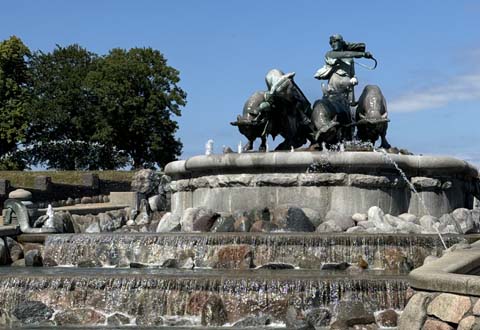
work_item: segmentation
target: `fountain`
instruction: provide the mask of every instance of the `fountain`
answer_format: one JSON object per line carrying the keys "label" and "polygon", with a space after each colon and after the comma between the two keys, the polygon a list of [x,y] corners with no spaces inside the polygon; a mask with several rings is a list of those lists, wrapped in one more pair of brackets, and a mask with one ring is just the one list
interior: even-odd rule
{"label": "fountain", "polygon": [[[35,210],[32,205],[11,198],[5,204],[8,223],[20,223],[23,235],[0,239],[0,251],[7,251],[12,266],[0,267],[0,326],[23,327],[75,326],[80,327],[160,326],[182,328],[198,327],[281,328],[309,329],[327,327],[334,329],[352,329],[356,327],[396,326],[399,312],[407,305],[409,292],[408,272],[424,264],[426,258],[440,257],[445,249],[472,237],[468,235],[480,231],[480,211],[473,209],[474,197],[479,195],[478,171],[471,164],[449,157],[419,156],[391,147],[386,138],[388,121],[384,97],[377,86],[367,86],[358,101],[355,116],[350,114],[350,106],[356,105],[352,87],[359,81],[350,75],[354,57],[374,58],[362,44],[345,43],[339,34],[331,37],[332,52],[327,53],[328,62],[314,77],[329,80],[324,97],[311,105],[293,80],[294,74],[271,69],[266,78],[268,91],[252,94],[234,125],[249,139],[245,147],[240,141],[235,152],[227,146],[224,154],[214,154],[212,139],[206,142],[204,155],[169,163],[161,179],[152,171],[141,172],[142,179],[132,185],[139,193],[122,196],[122,201],[97,216],[74,214],[82,208],[71,207],[72,215],[58,217],[59,209]],[[270,151],[266,139],[268,134],[285,138],[275,151]],[[428,289],[428,281],[414,270],[418,287]],[[332,63],[343,57],[345,74],[340,75]],[[42,265],[42,268],[14,267],[23,255],[25,264]],[[256,137],[262,140],[259,152],[251,151]],[[312,143],[309,150],[298,148],[308,140]],[[374,148],[374,142],[380,138],[382,148]],[[67,221],[74,223],[70,227],[57,225]],[[353,126],[357,129],[357,137],[353,136]]]}

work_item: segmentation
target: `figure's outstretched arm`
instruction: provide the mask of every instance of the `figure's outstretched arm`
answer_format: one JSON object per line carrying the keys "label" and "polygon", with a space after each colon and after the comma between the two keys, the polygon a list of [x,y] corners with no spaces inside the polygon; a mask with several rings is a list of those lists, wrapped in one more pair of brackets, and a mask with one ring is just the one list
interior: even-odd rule
{"label": "figure's outstretched arm", "polygon": [[368,52],[348,51],[329,51],[326,55],[326,57],[335,58],[333,59],[344,58],[371,58],[372,54]]}

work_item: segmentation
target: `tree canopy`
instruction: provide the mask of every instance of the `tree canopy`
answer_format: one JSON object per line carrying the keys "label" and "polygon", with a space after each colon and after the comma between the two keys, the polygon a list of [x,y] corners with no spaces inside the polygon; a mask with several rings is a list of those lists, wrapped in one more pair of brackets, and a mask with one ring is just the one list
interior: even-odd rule
{"label": "tree canopy", "polygon": [[28,86],[30,79],[30,74],[27,62],[31,54],[29,50],[18,37],[13,36],[8,39],[0,42],[0,168],[5,169],[22,169],[26,165],[23,160],[15,155],[18,144],[23,142],[26,136],[26,130],[28,123],[28,103],[29,99]]}
{"label": "tree canopy", "polygon": [[[186,94],[179,86],[179,72],[168,65],[162,53],[151,48],[113,49],[106,55],[100,56],[76,44],[65,47],[58,46],[50,53],[39,51],[30,54],[26,46],[22,56],[29,59],[21,64],[26,76],[19,75],[16,79],[29,92],[18,97],[22,106],[28,103],[29,115],[28,126],[24,122],[21,131],[25,134],[11,137],[12,148],[21,141],[24,150],[22,154],[31,164],[43,164],[49,168],[75,170],[82,169],[115,169],[129,165],[134,168],[163,166],[180,155],[182,144],[175,136],[178,126],[172,116],[181,116],[181,107],[186,104]],[[8,136],[8,129],[4,132],[2,127],[0,137]]]}

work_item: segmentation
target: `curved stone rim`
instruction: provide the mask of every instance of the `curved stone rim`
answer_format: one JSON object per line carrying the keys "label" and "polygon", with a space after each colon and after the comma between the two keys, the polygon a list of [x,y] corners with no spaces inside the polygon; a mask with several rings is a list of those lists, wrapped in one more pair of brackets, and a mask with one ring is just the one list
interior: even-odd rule
{"label": "curved stone rim", "polygon": [[[387,170],[391,171],[395,167],[386,161],[383,154],[374,152],[339,152],[328,153],[317,151],[303,151],[299,152],[244,153],[240,154],[206,155],[195,156],[185,160],[175,161],[166,165],[165,170],[166,175],[181,177],[204,172],[216,172],[221,173],[225,171],[238,172],[249,170],[261,170],[274,172],[280,169],[290,169],[307,168],[313,164],[327,163],[331,168],[353,173],[362,169],[368,169],[376,171]],[[420,175],[427,172],[431,175],[455,174],[478,179],[478,170],[468,162],[451,157],[441,156],[419,156],[389,154],[402,170],[414,175]]]}

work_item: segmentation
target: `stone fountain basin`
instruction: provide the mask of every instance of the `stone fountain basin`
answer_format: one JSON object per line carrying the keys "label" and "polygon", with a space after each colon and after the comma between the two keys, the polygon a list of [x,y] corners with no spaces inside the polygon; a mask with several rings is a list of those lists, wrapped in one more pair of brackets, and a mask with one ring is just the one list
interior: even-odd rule
{"label": "stone fountain basin", "polygon": [[418,191],[423,202],[414,194],[394,165],[380,152],[292,152],[251,153],[197,156],[185,160],[170,162],[165,168],[165,173],[172,177],[172,211],[181,215],[185,209],[192,207],[206,207],[218,212],[232,212],[238,210],[247,210],[257,207],[266,207],[273,208],[279,205],[286,204],[318,210],[324,218],[329,209],[349,215],[359,212],[364,214],[372,206],[378,206],[387,213],[397,215],[406,212],[420,216],[429,213],[434,216],[439,216],[460,207],[472,208],[473,200],[471,193],[478,177],[477,169],[465,161],[449,157],[398,155],[389,155],[390,159],[395,162]]}
{"label": "stone fountain basin", "polygon": [[[431,255],[440,256],[443,249],[442,243],[437,235],[386,234],[302,233],[176,233],[110,233],[88,234],[56,234],[46,236],[43,257],[45,266],[67,265],[72,266],[129,267],[133,263],[158,266],[170,259],[176,260],[180,264],[190,263],[196,267],[226,269],[246,269],[271,263],[286,263],[302,269],[320,269],[324,263],[337,263],[346,262],[357,265],[360,257],[368,263],[369,268],[382,269],[405,272],[409,270],[405,267],[420,267],[425,257]],[[444,235],[448,247],[464,239],[464,235]]]}

